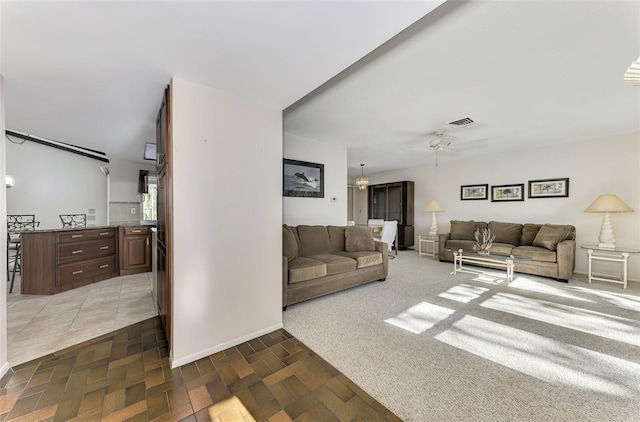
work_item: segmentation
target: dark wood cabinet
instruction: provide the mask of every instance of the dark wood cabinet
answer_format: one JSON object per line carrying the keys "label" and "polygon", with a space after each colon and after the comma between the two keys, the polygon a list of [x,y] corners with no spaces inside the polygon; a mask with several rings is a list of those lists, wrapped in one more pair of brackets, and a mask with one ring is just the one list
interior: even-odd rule
{"label": "dark wood cabinet", "polygon": [[157,272],[156,283],[156,295],[158,312],[162,321],[169,347],[171,343],[171,296],[173,281],[171,275],[172,249],[172,161],[171,132],[171,96],[170,85],[165,90],[162,102],[156,122],[157,166],[158,183],[157,188],[157,257],[156,268]]}
{"label": "dark wood cabinet", "polygon": [[399,249],[405,249],[414,245],[414,181],[402,181],[390,183],[373,185],[368,186],[368,219],[398,220],[398,245]]}
{"label": "dark wood cabinet", "polygon": [[117,234],[116,228],[102,228],[98,229],[83,229],[22,232],[22,270],[21,294],[28,294],[51,295],[114,277],[118,275]]}
{"label": "dark wood cabinet", "polygon": [[148,227],[119,227],[119,268],[121,276],[147,272],[151,271],[151,252],[150,231]]}

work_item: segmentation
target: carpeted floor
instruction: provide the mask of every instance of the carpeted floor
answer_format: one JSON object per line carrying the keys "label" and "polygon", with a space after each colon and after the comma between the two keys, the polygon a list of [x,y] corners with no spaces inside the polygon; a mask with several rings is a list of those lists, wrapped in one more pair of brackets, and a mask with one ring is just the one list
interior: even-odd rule
{"label": "carpeted floor", "polygon": [[401,251],[397,258],[390,261],[390,273],[386,282],[376,282],[288,307],[283,315],[284,327],[405,421],[640,421],[640,285],[632,282],[626,291],[619,285],[600,282],[588,284],[585,276],[577,275],[567,284],[550,279],[516,273],[512,283],[493,277],[480,277],[470,274],[450,275],[453,265],[418,256],[416,251]]}

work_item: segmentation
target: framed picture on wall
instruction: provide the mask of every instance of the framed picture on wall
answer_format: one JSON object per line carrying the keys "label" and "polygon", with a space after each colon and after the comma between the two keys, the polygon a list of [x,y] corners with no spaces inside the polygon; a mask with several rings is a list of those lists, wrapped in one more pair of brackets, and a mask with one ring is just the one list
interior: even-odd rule
{"label": "framed picture on wall", "polygon": [[488,199],[488,184],[482,184],[478,185],[465,185],[461,186],[460,197],[461,200],[484,200]]}
{"label": "framed picture on wall", "polygon": [[524,201],[524,184],[515,184],[511,185],[507,185],[491,186],[491,202],[517,201]]}
{"label": "framed picture on wall", "polygon": [[283,196],[288,197],[299,197],[324,198],[324,165],[320,164],[301,161],[288,159],[283,159]]}
{"label": "framed picture on wall", "polygon": [[536,180],[528,182],[528,198],[566,197],[569,197],[569,178],[562,178],[558,179]]}

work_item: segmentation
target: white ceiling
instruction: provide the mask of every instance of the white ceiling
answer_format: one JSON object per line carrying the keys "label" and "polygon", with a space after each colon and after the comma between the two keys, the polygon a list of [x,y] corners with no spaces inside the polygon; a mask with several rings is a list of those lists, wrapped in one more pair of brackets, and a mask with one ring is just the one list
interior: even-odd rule
{"label": "white ceiling", "polygon": [[1,72],[4,76],[7,129],[102,151],[112,159],[135,162],[141,160],[145,141],[155,142],[155,121],[164,89],[172,75],[283,108],[299,99],[439,5],[444,0],[423,2],[337,1],[86,1],[4,1],[0,3],[1,22]]}
{"label": "white ceiling", "polygon": [[[640,1],[429,1],[205,2],[172,1],[119,2],[1,1],[1,71],[5,78],[6,128],[106,152],[112,160],[141,161],[144,142],[155,139],[155,119],[163,89],[173,75],[286,109],[284,127],[287,133],[348,147],[349,175],[357,175],[363,162],[367,173],[434,163],[434,152],[411,150],[426,143],[431,133],[462,117],[471,117],[476,124],[450,133],[457,143],[487,137],[487,145],[439,153],[440,165],[450,165],[459,157],[578,141],[640,130],[640,89],[623,83],[624,70],[640,55]],[[414,25],[362,59],[358,60],[415,21]]]}
{"label": "white ceiling", "polygon": [[440,167],[464,157],[574,142],[640,130],[640,89],[623,83],[623,73],[640,54],[640,1],[448,1],[399,36],[387,47],[383,47],[341,76],[288,109],[285,114],[285,130],[289,133],[325,142],[348,145],[349,175],[360,175],[359,163],[365,163],[365,173],[436,163],[435,153],[426,149],[415,151],[417,145],[426,146],[434,131],[447,127],[448,122],[467,117],[476,121],[472,126],[448,133],[456,137],[453,143],[488,138],[487,145],[445,151],[438,156]]}

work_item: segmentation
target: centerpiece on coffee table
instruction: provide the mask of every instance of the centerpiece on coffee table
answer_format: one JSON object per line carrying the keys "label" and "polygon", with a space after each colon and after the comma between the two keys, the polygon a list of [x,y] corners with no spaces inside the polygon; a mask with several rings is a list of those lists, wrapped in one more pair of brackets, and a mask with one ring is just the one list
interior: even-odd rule
{"label": "centerpiece on coffee table", "polygon": [[475,246],[475,252],[481,255],[489,255],[489,252],[494,240],[496,236],[491,233],[490,229],[476,229],[475,234],[476,245]]}

